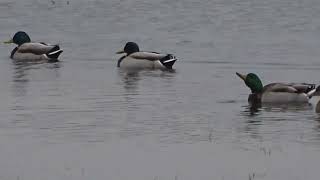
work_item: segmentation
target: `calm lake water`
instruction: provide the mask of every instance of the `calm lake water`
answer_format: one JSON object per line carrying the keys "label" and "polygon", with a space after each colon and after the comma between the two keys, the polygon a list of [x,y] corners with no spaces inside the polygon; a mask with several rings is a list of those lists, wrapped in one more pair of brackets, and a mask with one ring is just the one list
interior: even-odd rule
{"label": "calm lake water", "polygon": [[[0,45],[0,179],[11,180],[103,180],[107,179],[118,180],[251,180],[255,179],[272,180],[318,180],[320,161],[320,116],[314,112],[314,101],[304,106],[282,106],[251,109],[247,102],[249,90],[235,74],[251,72],[258,73],[263,82],[306,82],[319,84],[320,60],[320,0],[203,0],[199,1],[183,0],[111,0],[107,1],[99,0],[1,0],[0,7],[1,40],[7,40],[18,30],[27,31],[33,40],[60,44],[64,50],[59,63],[50,64],[32,63],[15,63],[8,57],[14,46]],[[143,50],[173,53],[180,60],[175,63],[175,72],[149,71],[130,73],[120,71],[116,66],[119,56],[115,54],[128,41],[136,41]]]}

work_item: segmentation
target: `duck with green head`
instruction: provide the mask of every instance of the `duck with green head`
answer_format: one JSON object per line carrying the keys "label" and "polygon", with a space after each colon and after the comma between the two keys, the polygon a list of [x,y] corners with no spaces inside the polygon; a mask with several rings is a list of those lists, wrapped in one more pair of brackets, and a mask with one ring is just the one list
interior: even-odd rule
{"label": "duck with green head", "polygon": [[301,83],[273,83],[263,86],[263,85],[260,79],[256,74],[252,73],[245,75],[241,74],[237,72],[237,76],[241,78],[250,89],[251,93],[249,96],[248,101],[252,103],[305,103],[309,102],[309,99],[313,96],[316,91],[315,84]]}
{"label": "duck with green head", "polygon": [[57,45],[51,45],[44,43],[31,42],[31,40],[29,36],[26,32],[20,31],[19,31],[14,34],[13,38],[8,41],[3,42],[6,44],[10,44],[13,43],[17,45],[19,45],[13,49],[10,56],[11,59],[22,61],[42,61],[44,60],[49,62],[53,62],[58,61],[58,59],[59,55],[64,51]]}
{"label": "duck with green head", "polygon": [[155,52],[152,52],[140,51],[139,46],[134,42],[127,42],[123,50],[118,51],[117,54],[121,54],[125,53],[125,55],[121,57],[118,61],[117,66],[122,69],[153,69],[170,70],[177,59],[171,54],[163,54]]}

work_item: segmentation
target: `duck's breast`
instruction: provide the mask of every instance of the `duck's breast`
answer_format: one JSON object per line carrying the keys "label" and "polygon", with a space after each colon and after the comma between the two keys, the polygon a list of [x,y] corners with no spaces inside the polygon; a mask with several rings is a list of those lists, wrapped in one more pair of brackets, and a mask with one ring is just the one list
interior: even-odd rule
{"label": "duck's breast", "polygon": [[262,93],[261,102],[266,103],[306,103],[310,100],[309,99],[306,94],[302,93],[295,93],[277,92],[267,92],[263,94]]}

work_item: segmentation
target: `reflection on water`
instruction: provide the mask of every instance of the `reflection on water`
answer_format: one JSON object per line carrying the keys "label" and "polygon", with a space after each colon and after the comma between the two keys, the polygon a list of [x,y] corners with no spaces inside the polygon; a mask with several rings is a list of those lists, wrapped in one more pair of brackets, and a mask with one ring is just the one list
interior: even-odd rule
{"label": "reflection on water", "polygon": [[25,96],[27,91],[27,87],[29,80],[27,76],[27,72],[25,66],[26,65],[14,64],[14,68],[13,79],[13,84],[12,88],[13,96],[17,97],[21,96]]}
{"label": "reflection on water", "polygon": [[314,119],[317,123],[314,128],[314,130],[318,132],[318,133],[315,134],[316,140],[316,141],[320,141],[320,116],[319,114],[315,115],[315,118],[314,116],[309,118],[313,120]]}
{"label": "reflection on water", "polygon": [[261,103],[253,103],[248,105],[243,107],[245,107],[245,111],[244,109],[243,113],[245,116],[246,114],[250,117],[254,116],[259,115],[259,113],[261,110]]}
{"label": "reflection on water", "polygon": [[285,139],[289,141],[295,142],[299,142],[305,144],[313,145],[315,141],[319,141],[320,130],[319,117],[314,111],[314,105],[310,103],[300,104],[280,104],[264,103],[261,105],[249,105],[241,106],[242,110],[240,114],[244,119],[242,124],[237,124],[236,126],[239,134],[244,134],[243,137],[250,137],[250,139],[256,139],[263,142],[267,142],[269,141],[274,143],[277,142],[281,143]]}
{"label": "reflection on water", "polygon": [[60,75],[59,74],[58,70],[61,66],[61,64],[59,63],[51,63],[31,62],[21,62],[13,61],[13,74],[12,83],[13,81],[12,87],[13,97],[18,97],[25,96],[27,92],[29,82],[32,77],[33,70],[34,71],[42,71],[46,69],[52,71],[47,75],[56,78]]}
{"label": "reflection on water", "polygon": [[166,85],[167,85],[171,83],[174,78],[176,74],[176,72],[175,70],[169,71],[149,70],[144,70],[130,71],[126,71],[119,69],[118,71],[118,75],[120,76],[123,83],[123,86],[125,90],[126,90],[128,94],[137,94],[139,91],[139,82],[141,81],[145,81],[151,78],[160,78],[166,81],[167,82],[163,84]]}
{"label": "reflection on water", "polygon": [[128,72],[120,70],[118,72],[119,77],[120,76],[123,83],[123,86],[125,90],[126,90],[128,94],[135,94],[139,91],[137,91],[138,87],[138,84],[141,79],[140,75],[139,73],[141,72],[137,71]]}
{"label": "reflection on water", "polygon": [[57,79],[59,76],[59,69],[62,65],[60,63],[48,64],[49,63],[25,62],[18,62],[12,61],[12,67],[13,71],[11,87],[11,95],[13,100],[9,107],[12,111],[13,115],[9,120],[11,126],[18,128],[35,128],[43,125],[36,120],[41,116],[37,112],[48,107],[52,107],[51,103],[48,105],[44,105],[43,102],[45,102],[47,98],[52,86],[49,84],[55,84],[54,88],[57,88],[57,84],[54,83],[54,79]]}
{"label": "reflection on water", "polygon": [[311,112],[313,109],[313,105],[309,103],[305,103],[301,104],[263,104],[263,110],[269,112],[301,112],[310,110]]}

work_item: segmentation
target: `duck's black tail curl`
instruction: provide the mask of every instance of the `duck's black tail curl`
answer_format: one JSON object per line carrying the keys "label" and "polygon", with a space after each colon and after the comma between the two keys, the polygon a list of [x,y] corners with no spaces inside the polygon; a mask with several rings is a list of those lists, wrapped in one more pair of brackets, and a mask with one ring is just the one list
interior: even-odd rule
{"label": "duck's black tail curl", "polygon": [[46,54],[48,58],[53,60],[57,60],[59,56],[63,51],[58,45],[56,45]]}
{"label": "duck's black tail curl", "polygon": [[168,54],[168,55],[160,59],[160,61],[166,68],[171,69],[172,69],[172,67],[177,60],[176,57],[171,54]]}

